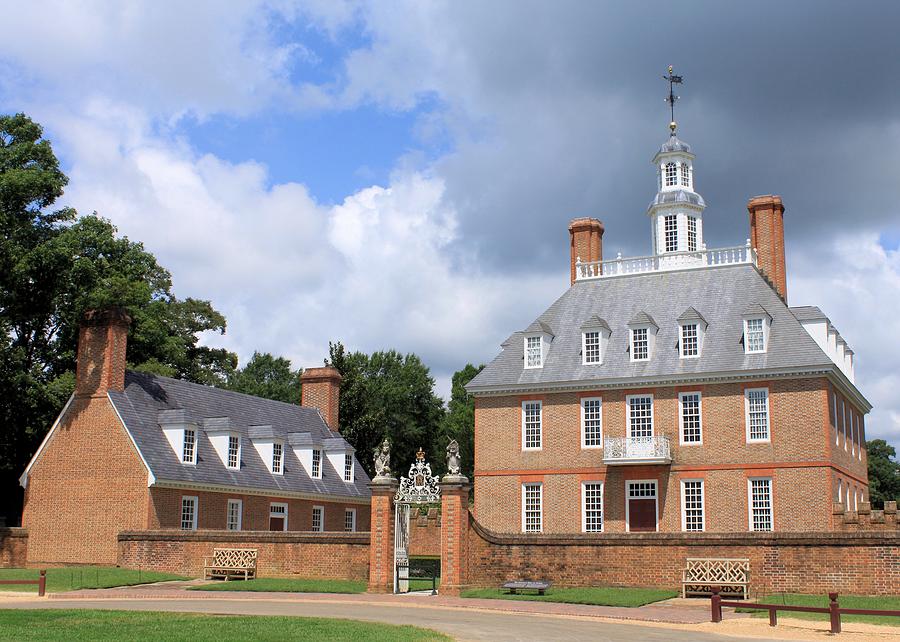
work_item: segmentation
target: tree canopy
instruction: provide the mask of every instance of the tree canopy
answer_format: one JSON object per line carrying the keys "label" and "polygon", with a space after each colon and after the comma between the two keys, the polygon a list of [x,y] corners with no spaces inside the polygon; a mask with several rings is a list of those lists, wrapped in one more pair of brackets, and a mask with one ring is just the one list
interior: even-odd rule
{"label": "tree canopy", "polygon": [[885,501],[900,501],[900,463],[896,459],[896,452],[895,448],[882,439],[866,441],[867,450],[870,500],[873,506],[880,509]]}
{"label": "tree canopy", "polygon": [[456,439],[460,446],[461,466],[461,473],[470,479],[474,480],[474,399],[466,392],[465,387],[485,366],[483,364],[476,367],[468,363],[464,368],[454,373],[452,379],[451,397],[449,402],[447,411],[441,422],[441,438],[435,445],[437,451],[432,455],[435,460],[443,461],[446,445],[452,439]]}
{"label": "tree canopy", "polygon": [[301,385],[300,380],[301,370],[292,370],[290,360],[282,357],[275,357],[269,353],[254,352],[253,356],[244,366],[230,374],[225,387],[238,392],[299,405],[301,401]]}

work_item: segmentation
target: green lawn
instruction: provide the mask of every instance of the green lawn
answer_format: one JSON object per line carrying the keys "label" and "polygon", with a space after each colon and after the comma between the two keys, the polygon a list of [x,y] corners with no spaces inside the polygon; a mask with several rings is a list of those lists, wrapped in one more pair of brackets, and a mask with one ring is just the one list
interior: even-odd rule
{"label": "green lawn", "polygon": [[[426,590],[430,591],[432,588],[432,580],[423,578],[413,578],[409,580],[409,591],[422,591]],[[437,576],[435,584],[435,588],[440,588],[441,578]]]}
{"label": "green lawn", "polygon": [[191,587],[191,590],[222,591],[294,592],[317,593],[362,593],[366,591],[367,585],[365,581],[323,579],[281,578],[260,578],[246,581],[240,580],[222,581]]}
{"label": "green lawn", "polygon": [[[88,566],[80,567],[48,568],[46,587],[47,592],[61,592],[84,588],[105,588],[141,584],[169,580],[182,580],[187,578],[164,573],[134,570],[111,567]],[[38,579],[39,571],[35,569],[0,569],[0,580]],[[37,592],[37,585],[8,585],[0,584],[0,591]]]}
{"label": "green lawn", "polygon": [[[875,609],[880,610],[900,610],[900,596],[863,596],[839,595],[838,602],[841,608]],[[827,608],[829,604],[829,600],[826,595],[786,594],[772,594],[760,597],[752,602],[767,604],[781,604],[801,606],[811,606]],[[841,615],[842,622],[861,622],[885,625],[900,626],[900,617],[886,617],[858,615]],[[779,611],[777,617],[782,618],[786,617],[810,620],[821,620],[828,621],[830,617],[828,613],[814,613]],[[768,611],[755,611],[737,608],[737,612],[751,612],[754,617],[768,617]]]}
{"label": "green lawn", "polygon": [[412,641],[448,641],[452,639],[434,631],[408,626],[399,626],[337,619],[273,616],[231,616],[170,613],[87,610],[0,610],[0,640],[14,640],[18,642],[57,641],[110,641],[149,642],[187,640],[191,642],[262,641],[326,641],[351,640],[355,642]]}
{"label": "green lawn", "polygon": [[464,590],[461,595],[467,598],[479,598],[540,601],[626,607],[635,607],[679,596],[675,590],[639,588],[604,587],[583,587],[579,588],[549,588],[544,596],[537,595],[532,591],[522,594],[511,594],[503,589],[486,588]]}

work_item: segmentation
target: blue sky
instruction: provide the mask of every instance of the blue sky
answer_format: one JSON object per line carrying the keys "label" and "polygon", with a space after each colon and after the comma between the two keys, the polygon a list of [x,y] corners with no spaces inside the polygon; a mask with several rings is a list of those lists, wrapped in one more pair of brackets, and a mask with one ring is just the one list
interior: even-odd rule
{"label": "blue sky", "polygon": [[868,432],[900,444],[900,343],[895,338],[900,309],[900,211],[895,194],[900,157],[900,86],[892,81],[900,51],[894,28],[900,21],[900,4],[884,1],[855,5],[807,0],[730,5],[704,0],[681,3],[567,2],[392,2],[234,0],[226,13],[216,1],[127,3],[35,1],[11,10],[0,50],[0,105],[6,111],[24,111],[43,124],[71,179],[65,200],[83,212],[97,211],[150,249],[173,274],[178,295],[208,298],[229,319],[226,336],[204,338],[248,358],[255,349],[288,356],[298,367],[321,364],[330,339],[364,351],[391,348],[420,353],[446,396],[452,373],[469,362],[487,362],[510,333],[527,325],[567,287],[567,222],[587,214],[605,221],[604,254],[646,255],[651,247],[644,211],[656,188],[650,158],[668,133],[663,74],[670,63],[685,77],[677,112],[681,134],[696,150],[695,181],[708,204],[703,226],[709,246],[739,245],[749,236],[745,202],[755,194],[778,193],[784,198],[790,303],[820,305],[858,355],[857,383],[874,405]]}

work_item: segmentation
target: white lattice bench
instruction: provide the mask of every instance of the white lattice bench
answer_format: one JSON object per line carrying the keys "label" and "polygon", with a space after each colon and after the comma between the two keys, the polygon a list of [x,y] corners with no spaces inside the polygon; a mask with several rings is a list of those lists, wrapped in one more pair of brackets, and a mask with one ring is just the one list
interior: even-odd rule
{"label": "white lattice bench", "polygon": [[721,587],[720,595],[734,597],[739,595],[746,600],[749,594],[750,568],[750,559],[732,558],[688,558],[686,567],[683,571],[683,585],[682,598],[689,594],[696,595],[711,595],[713,586]]}
{"label": "white lattice bench", "polygon": [[204,568],[206,579],[223,578],[227,581],[235,576],[245,580],[254,578],[256,573],[258,550],[252,549],[216,548],[212,557],[204,557]]}

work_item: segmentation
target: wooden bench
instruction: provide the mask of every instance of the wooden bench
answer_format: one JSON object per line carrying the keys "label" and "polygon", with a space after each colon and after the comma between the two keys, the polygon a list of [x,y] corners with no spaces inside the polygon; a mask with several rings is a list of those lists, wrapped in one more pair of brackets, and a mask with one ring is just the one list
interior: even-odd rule
{"label": "wooden bench", "polygon": [[730,597],[740,596],[746,600],[749,596],[750,566],[750,559],[738,558],[688,558],[686,567],[683,571],[683,586],[682,597],[689,595],[711,595],[713,586],[721,587],[721,593]]}
{"label": "wooden bench", "polygon": [[258,549],[216,548],[212,557],[204,557],[204,568],[206,579],[224,578],[226,581],[232,578],[241,578],[246,580],[255,578],[257,565]]}
{"label": "wooden bench", "polygon": [[509,590],[511,594],[516,594],[517,590],[536,590],[538,595],[545,595],[545,591],[550,587],[551,583],[548,581],[510,581],[503,584],[502,588]]}

